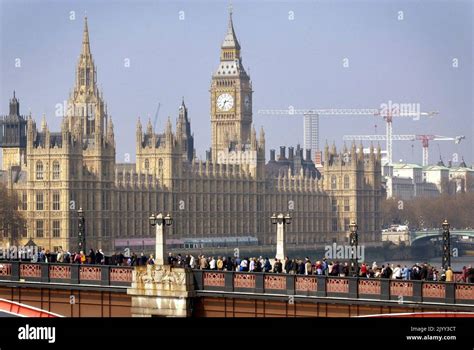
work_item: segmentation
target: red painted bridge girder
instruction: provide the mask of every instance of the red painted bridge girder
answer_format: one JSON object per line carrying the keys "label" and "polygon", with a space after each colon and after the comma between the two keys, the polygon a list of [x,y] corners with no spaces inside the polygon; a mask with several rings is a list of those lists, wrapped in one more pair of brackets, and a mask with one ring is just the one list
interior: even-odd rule
{"label": "red painted bridge girder", "polygon": [[63,317],[63,316],[34,307],[5,299],[0,298],[0,310],[12,314],[14,314],[20,317],[43,317],[50,318]]}

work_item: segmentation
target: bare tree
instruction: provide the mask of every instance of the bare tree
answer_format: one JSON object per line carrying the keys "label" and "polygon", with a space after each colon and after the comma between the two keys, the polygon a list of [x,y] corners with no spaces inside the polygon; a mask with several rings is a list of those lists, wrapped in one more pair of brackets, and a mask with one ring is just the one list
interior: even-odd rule
{"label": "bare tree", "polygon": [[409,223],[410,228],[416,229],[425,228],[437,228],[441,227],[441,222],[446,218],[450,222],[452,227],[461,229],[470,228],[474,228],[474,193],[461,193],[454,195],[442,195],[438,197],[420,197],[410,200],[400,201],[396,199],[388,199],[382,202],[381,208],[382,220],[383,225]]}
{"label": "bare tree", "polygon": [[19,203],[18,197],[15,192],[13,192],[8,189],[2,184],[0,184],[0,233],[3,239],[9,241],[13,245],[18,245],[20,232],[24,230],[26,222],[21,213],[18,209]]}

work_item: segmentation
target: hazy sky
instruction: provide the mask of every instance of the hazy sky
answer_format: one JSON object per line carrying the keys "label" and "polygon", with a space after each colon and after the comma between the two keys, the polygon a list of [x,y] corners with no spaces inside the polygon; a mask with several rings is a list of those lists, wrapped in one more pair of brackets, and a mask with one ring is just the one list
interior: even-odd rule
{"label": "hazy sky", "polygon": [[[432,119],[394,121],[394,134],[435,134],[448,136],[465,135],[467,139],[457,145],[452,142],[431,142],[430,161],[437,162],[440,152],[446,162],[455,152],[469,163],[474,162],[473,91],[473,5],[471,1],[383,1],[329,1],[233,1],[235,30],[242,49],[243,63],[250,73],[254,90],[254,123],[258,129],[263,124],[267,139],[267,157],[270,148],[304,142],[302,117],[259,116],[256,111],[263,108],[286,108],[291,105],[297,108],[377,108],[388,101],[420,104],[422,111],[438,110],[440,114]],[[198,155],[202,157],[210,145],[210,76],[218,65],[220,46],[226,32],[228,17],[228,1],[24,1],[0,0],[0,114],[8,113],[8,100],[15,88],[24,115],[30,110],[38,123],[45,112],[50,129],[59,130],[60,119],[54,116],[55,105],[66,100],[74,82],[74,72],[81,46],[84,14],[87,10],[92,53],[98,70],[98,80],[114,121],[117,144],[117,161],[122,162],[126,153],[135,155],[135,128],[138,115],[146,122],[149,114],[153,119],[158,103],[162,103],[156,130],[162,130],[167,116],[175,120],[182,95],[188,107]],[[380,117],[334,117],[321,119],[321,143],[334,140],[340,148],[344,134],[385,134],[385,124]],[[421,163],[421,143],[394,142],[394,159]],[[20,58],[22,67],[14,67]],[[126,58],[131,67],[124,67]],[[76,20],[70,20],[72,10]]]}

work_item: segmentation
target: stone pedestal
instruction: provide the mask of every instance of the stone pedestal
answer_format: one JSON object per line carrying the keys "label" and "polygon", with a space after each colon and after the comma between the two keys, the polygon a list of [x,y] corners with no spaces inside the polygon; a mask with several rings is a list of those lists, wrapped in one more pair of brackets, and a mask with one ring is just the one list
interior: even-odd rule
{"label": "stone pedestal", "polygon": [[133,272],[132,286],[127,290],[127,294],[132,296],[132,307],[131,311],[132,317],[149,317],[153,316],[170,317],[190,317],[192,312],[191,307],[191,301],[195,294],[194,287],[193,276],[191,270],[183,268],[177,268],[166,265],[149,265],[145,266],[136,266]]}
{"label": "stone pedestal", "polygon": [[286,252],[285,233],[285,223],[283,222],[278,222],[277,225],[277,241],[276,254],[276,258],[283,262],[286,256]]}

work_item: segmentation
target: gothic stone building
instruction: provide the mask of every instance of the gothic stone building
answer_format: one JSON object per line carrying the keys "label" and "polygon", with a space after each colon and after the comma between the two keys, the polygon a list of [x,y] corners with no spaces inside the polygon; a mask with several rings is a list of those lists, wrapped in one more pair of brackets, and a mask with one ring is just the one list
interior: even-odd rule
{"label": "gothic stone building", "polygon": [[88,26],[85,18],[81,53],[76,67],[74,88],[69,97],[60,132],[50,132],[44,117],[39,129],[31,116],[20,116],[20,104],[15,94],[10,101],[9,115],[2,117],[0,124],[0,143],[3,153],[0,179],[20,197],[19,210],[23,212],[28,226],[21,233],[3,229],[2,242],[34,243],[51,250],[60,248],[74,251],[77,246],[77,210],[82,206],[86,219],[87,248],[102,248],[108,253],[123,245],[138,250],[153,244],[154,230],[148,223],[149,214],[160,212],[171,213],[175,224],[168,229],[168,240],[255,237],[261,245],[276,244],[276,235],[269,219],[273,212],[290,212],[294,220],[287,230],[287,241],[291,244],[310,244],[347,243],[349,220],[356,219],[359,225],[360,243],[373,244],[379,241],[379,206],[381,198],[380,149],[364,156],[361,146],[337,152],[335,146],[326,146],[324,167],[321,174],[313,166],[310,155],[303,159],[303,150],[298,150],[294,160],[282,167],[275,163],[273,150],[269,164],[265,164],[265,135],[262,129],[257,137],[252,121],[252,82],[242,63],[240,48],[230,14],[227,32],[221,48],[219,65],[213,75],[210,89],[212,144],[206,161],[197,160],[194,154],[194,143],[187,106],[183,102],[179,108],[175,131],[169,118],[162,133],[155,133],[149,121],[144,131],[139,119],[136,128],[136,163],[116,164],[114,127],[101,91],[97,87],[96,67],[90,49]]}

